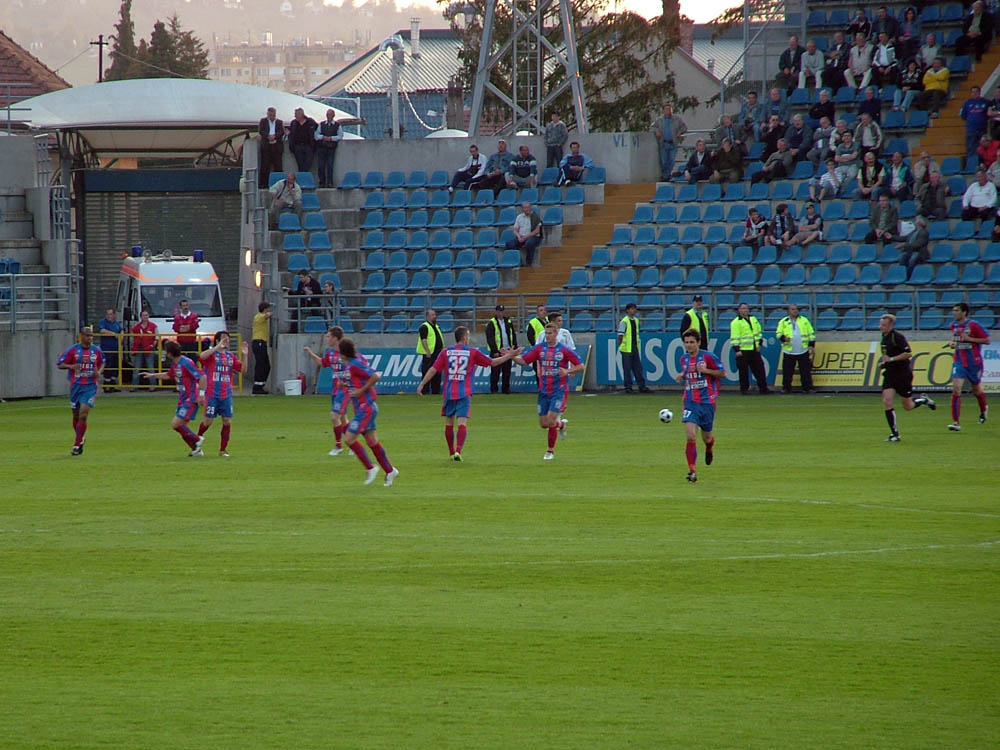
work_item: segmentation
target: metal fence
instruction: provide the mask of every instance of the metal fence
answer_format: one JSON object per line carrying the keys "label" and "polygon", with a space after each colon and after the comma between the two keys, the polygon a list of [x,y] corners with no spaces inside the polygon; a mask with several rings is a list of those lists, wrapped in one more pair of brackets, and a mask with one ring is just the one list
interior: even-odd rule
{"label": "metal fence", "polygon": [[25,328],[44,331],[49,329],[73,327],[75,318],[73,287],[73,278],[71,274],[35,274],[8,273],[0,275],[0,327],[13,333]]}

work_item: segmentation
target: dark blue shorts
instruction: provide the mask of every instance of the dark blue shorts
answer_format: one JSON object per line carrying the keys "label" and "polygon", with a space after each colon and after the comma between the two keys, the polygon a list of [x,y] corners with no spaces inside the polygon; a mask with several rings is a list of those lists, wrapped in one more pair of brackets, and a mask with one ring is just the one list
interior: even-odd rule
{"label": "dark blue shorts", "polygon": [[683,407],[682,418],[682,422],[687,423],[693,423],[706,432],[711,432],[713,429],[715,414],[715,404],[689,403],[685,403]]}
{"label": "dark blue shorts", "polygon": [[567,392],[562,389],[555,389],[552,394],[538,393],[538,415],[543,416],[551,412],[562,413],[565,408],[568,396]]}
{"label": "dark blue shorts", "polygon": [[331,403],[331,412],[340,415],[346,414],[347,408],[350,398],[348,392],[344,390],[339,390],[332,396]]}
{"label": "dark blue shorts", "polygon": [[184,403],[178,405],[175,414],[176,417],[185,421],[191,421],[197,418],[199,407],[197,403]]}
{"label": "dark blue shorts", "polygon": [[983,365],[977,365],[966,367],[956,361],[953,366],[952,378],[959,378],[967,380],[973,385],[978,385],[982,379]]}
{"label": "dark blue shorts", "polygon": [[463,397],[459,399],[446,399],[443,404],[441,413],[443,417],[451,417],[468,418],[471,410],[471,397]]}
{"label": "dark blue shorts", "polygon": [[91,384],[74,384],[71,386],[70,401],[70,405],[73,410],[77,410],[82,405],[86,405],[91,408],[95,407],[97,391],[97,383]]}
{"label": "dark blue shorts", "polygon": [[206,419],[213,419],[217,417],[232,418],[234,413],[233,408],[233,400],[232,395],[225,397],[214,397],[206,399],[205,412]]}
{"label": "dark blue shorts", "polygon": [[364,408],[357,411],[347,427],[348,432],[356,434],[363,434],[376,429],[376,419],[378,412],[377,405],[373,404],[370,408]]}

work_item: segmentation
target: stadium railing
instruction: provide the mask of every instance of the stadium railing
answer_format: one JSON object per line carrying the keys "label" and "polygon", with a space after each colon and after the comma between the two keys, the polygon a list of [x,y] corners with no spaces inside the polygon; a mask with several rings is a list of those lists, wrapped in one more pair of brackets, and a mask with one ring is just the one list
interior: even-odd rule
{"label": "stadium railing", "polygon": [[20,329],[43,330],[72,327],[74,318],[73,304],[73,277],[69,274],[0,273],[0,327],[13,333]]}
{"label": "stadium railing", "polygon": [[[154,381],[150,382],[139,379],[137,384],[133,385],[133,373],[139,360],[138,355],[145,354],[133,345],[133,338],[151,336],[155,338],[155,346],[151,353],[153,364],[142,367],[141,372],[163,372],[171,366],[164,353],[164,343],[178,339],[176,333],[136,334],[129,333],[113,334],[98,330],[94,324],[94,344],[100,348],[105,357],[104,387],[134,389],[146,391],[172,389],[171,381]],[[212,334],[197,334],[197,340],[190,349],[185,349],[184,353],[197,362],[201,353],[212,346]],[[240,360],[241,356],[242,335],[233,331],[230,335],[229,351]],[[235,373],[234,392],[242,392],[244,375],[249,367],[249,361],[244,361],[244,371]],[[116,339],[117,349],[105,348],[101,339]]]}

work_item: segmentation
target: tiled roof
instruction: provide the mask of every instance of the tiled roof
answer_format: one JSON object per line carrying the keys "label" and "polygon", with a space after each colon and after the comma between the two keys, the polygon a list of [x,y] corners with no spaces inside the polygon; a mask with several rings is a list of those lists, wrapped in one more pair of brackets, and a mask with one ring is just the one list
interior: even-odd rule
{"label": "tiled roof", "polygon": [[[739,58],[743,50],[742,39],[718,39],[713,43],[706,39],[695,38],[693,45],[692,57],[705,68],[710,69],[717,78],[725,75]],[[742,68],[742,59],[733,71],[733,73]],[[714,60],[713,66],[709,67],[709,60]]]}
{"label": "tiled roof", "polygon": [[70,84],[48,68],[39,60],[1,31],[0,32],[0,103],[6,104],[7,88],[1,84],[27,84],[23,86],[12,87],[10,91],[11,100],[16,101],[62,89],[69,88]]}

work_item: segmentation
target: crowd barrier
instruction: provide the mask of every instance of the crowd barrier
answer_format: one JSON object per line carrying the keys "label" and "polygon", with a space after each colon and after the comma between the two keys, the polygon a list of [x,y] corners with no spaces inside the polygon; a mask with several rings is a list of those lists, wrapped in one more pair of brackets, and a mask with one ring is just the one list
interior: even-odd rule
{"label": "crowd barrier", "polygon": [[[108,387],[132,388],[142,390],[155,390],[165,388],[160,381],[146,381],[136,376],[141,372],[159,372],[168,369],[170,364],[164,353],[163,346],[167,341],[176,340],[176,334],[149,334],[155,341],[153,350],[146,351],[136,346],[132,340],[147,334],[112,334],[95,330],[94,345],[100,347],[105,358],[104,385]],[[190,344],[181,344],[185,354],[197,362],[201,352],[212,346],[212,336],[198,334],[197,340]],[[239,358],[242,337],[235,332],[230,335],[229,351]],[[234,389],[237,393],[242,390],[244,373],[235,373]],[[250,361],[244,361],[244,372],[250,365]],[[110,346],[112,338],[117,346]]]}

